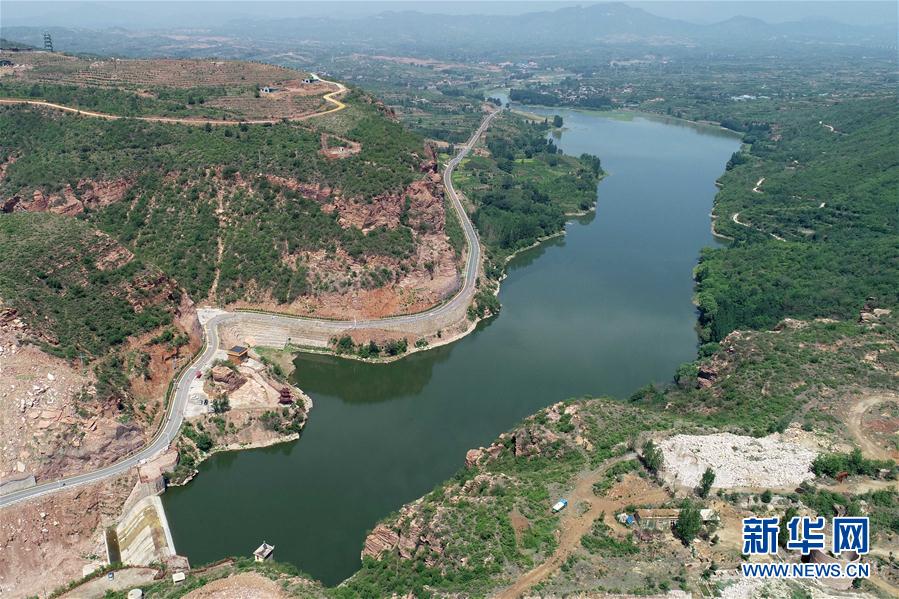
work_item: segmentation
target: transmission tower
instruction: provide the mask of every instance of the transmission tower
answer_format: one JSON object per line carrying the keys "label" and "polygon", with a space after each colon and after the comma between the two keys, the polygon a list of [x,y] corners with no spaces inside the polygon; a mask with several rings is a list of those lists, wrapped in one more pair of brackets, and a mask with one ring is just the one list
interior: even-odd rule
{"label": "transmission tower", "polygon": [[53,52],[54,51],[53,47],[52,38],[49,32],[44,32],[43,34],[44,46],[45,51]]}

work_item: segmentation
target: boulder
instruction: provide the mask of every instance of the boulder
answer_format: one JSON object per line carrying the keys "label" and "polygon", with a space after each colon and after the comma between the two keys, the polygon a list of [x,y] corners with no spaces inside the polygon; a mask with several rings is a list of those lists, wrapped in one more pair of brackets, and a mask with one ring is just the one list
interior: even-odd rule
{"label": "boulder", "polygon": [[229,392],[232,392],[239,388],[245,383],[247,379],[228,367],[219,365],[212,368],[211,373],[212,379],[214,382],[225,386]]}

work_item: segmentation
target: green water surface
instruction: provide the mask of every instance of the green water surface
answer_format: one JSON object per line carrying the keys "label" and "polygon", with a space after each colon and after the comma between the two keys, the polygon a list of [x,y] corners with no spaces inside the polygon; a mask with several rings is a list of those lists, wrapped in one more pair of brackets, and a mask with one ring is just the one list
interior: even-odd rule
{"label": "green water surface", "polygon": [[306,429],[298,442],[264,449],[215,455],[202,466],[199,476],[186,487],[168,490],[163,497],[177,550],[197,565],[231,555],[248,555],[264,540],[276,546],[275,559],[291,562],[325,584],[334,585],[358,569],[364,536],[382,518],[459,470],[468,448],[485,445],[529,414],[556,401],[585,394],[624,397],[648,382],[669,380],[678,365],[695,357],[696,342],[691,273],[701,247],[713,244],[709,218],[717,178],[740,141],[718,131],[639,117],[630,120],[562,109],[566,128],[556,142],[569,154],[589,152],[600,156],[609,176],[599,184],[597,213],[568,224],[567,235],[524,253],[511,263],[501,291],[502,313],[459,342],[385,365],[367,364],[324,356],[302,355],[297,358],[295,380],[316,402]]}

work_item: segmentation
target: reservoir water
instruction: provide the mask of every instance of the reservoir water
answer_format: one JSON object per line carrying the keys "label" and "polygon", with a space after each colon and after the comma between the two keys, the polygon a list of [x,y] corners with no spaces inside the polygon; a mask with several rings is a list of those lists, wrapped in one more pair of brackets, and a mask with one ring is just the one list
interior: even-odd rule
{"label": "reservoir water", "polygon": [[315,407],[300,441],[266,449],[218,454],[203,464],[199,476],[186,487],[167,490],[163,499],[177,550],[197,565],[231,555],[249,555],[263,540],[276,545],[276,559],[290,562],[330,586],[339,582],[358,569],[364,536],[379,520],[457,472],[468,448],[486,445],[525,416],[556,401],[581,395],[625,397],[647,382],[669,381],[679,363],[694,359],[697,344],[691,273],[701,248],[713,244],[709,219],[716,181],[740,140],[722,131],[634,116],[533,109],[544,114],[562,114],[566,127],[556,141],[567,154],[598,154],[608,175],[599,185],[597,212],[569,223],[566,234],[520,255],[510,265],[500,293],[503,313],[458,342],[384,366],[303,354],[296,359],[295,382],[314,398]]}

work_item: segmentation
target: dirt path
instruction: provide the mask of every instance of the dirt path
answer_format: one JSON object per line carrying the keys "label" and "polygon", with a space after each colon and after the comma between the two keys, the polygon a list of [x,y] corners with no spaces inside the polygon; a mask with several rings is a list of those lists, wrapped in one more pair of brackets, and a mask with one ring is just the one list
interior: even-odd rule
{"label": "dirt path", "polygon": [[899,397],[886,394],[877,394],[864,397],[851,406],[846,424],[850,433],[858,443],[865,457],[882,460],[894,459],[893,454],[865,434],[863,426],[863,419],[866,412],[871,408],[889,401],[895,402],[899,401]]}
{"label": "dirt path", "polygon": [[[517,599],[531,587],[555,573],[573,552],[579,547],[581,538],[590,531],[595,520],[604,513],[604,522],[615,530],[622,530],[621,526],[614,518],[617,511],[632,502],[651,503],[668,499],[668,495],[661,489],[655,489],[655,493],[643,490],[636,496],[630,493],[618,497],[612,496],[596,497],[593,491],[593,485],[602,479],[606,471],[615,464],[636,457],[635,453],[629,453],[607,461],[599,468],[579,477],[574,488],[568,496],[569,506],[560,517],[560,533],[558,546],[553,555],[536,567],[522,575],[513,585],[495,595],[496,599]],[[578,513],[579,507],[583,503],[590,507],[583,513]]]}
{"label": "dirt path", "polygon": [[[13,105],[22,104],[46,107],[88,117],[110,120],[130,119],[140,121],[173,124],[198,125],[204,126],[208,124],[212,126],[223,125],[256,124],[276,124],[284,119],[226,120],[202,118],[187,118],[152,116],[133,117],[96,112],[40,100],[33,100],[0,98],[0,104]],[[322,96],[324,100],[334,105],[334,107],[324,111],[294,116],[287,119],[292,122],[301,121],[333,113],[346,108],[345,104],[336,98],[348,89],[341,83],[322,80],[322,82],[335,85],[337,89]]]}
{"label": "dirt path", "polygon": [[734,213],[732,217],[732,221],[736,224],[745,227],[750,228],[750,225],[747,224],[743,222],[739,221],[738,216],[739,218],[739,212],[735,213]]}
{"label": "dirt path", "polygon": [[[732,214],[732,221],[736,224],[748,228],[753,228],[751,225],[746,223],[739,220],[739,212]],[[784,242],[787,240],[773,233],[768,233],[770,236],[779,241]],[[764,180],[764,178],[760,180],[760,182]],[[756,192],[756,189],[752,190]]]}
{"label": "dirt path", "polygon": [[758,193],[762,193],[760,187],[764,182],[766,178],[762,176],[757,182],[752,190],[753,192]]}
{"label": "dirt path", "polygon": [[215,212],[219,227],[219,231],[217,237],[217,255],[214,279],[209,292],[209,301],[214,304],[217,299],[217,288],[219,283],[224,246],[222,236],[225,229],[224,214],[224,192],[220,189],[217,195],[217,208]]}

